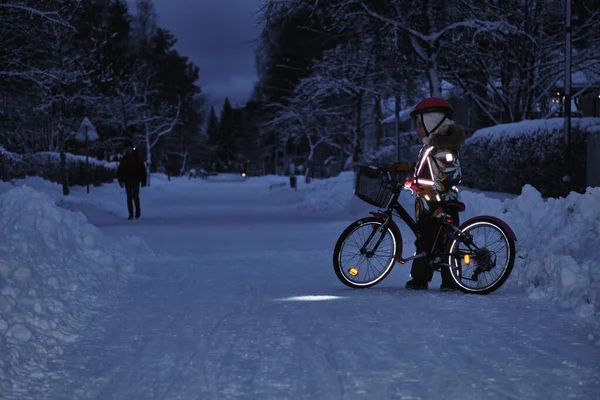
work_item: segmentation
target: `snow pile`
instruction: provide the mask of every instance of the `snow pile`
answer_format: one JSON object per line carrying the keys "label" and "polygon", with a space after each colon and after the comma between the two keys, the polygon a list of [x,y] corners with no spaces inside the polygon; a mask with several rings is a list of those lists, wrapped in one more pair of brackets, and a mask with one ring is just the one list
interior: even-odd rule
{"label": "snow pile", "polygon": [[308,216],[336,216],[347,212],[348,208],[348,200],[354,193],[354,172],[342,172],[337,177],[326,179],[313,179],[307,185],[303,176],[297,176],[297,190],[291,189],[289,183],[289,178],[281,179],[281,185],[273,184],[271,186],[270,194],[274,203],[281,204],[285,204],[289,207],[295,208],[293,213]]}
{"label": "snow pile", "polygon": [[[342,172],[337,177],[321,180],[314,180],[303,187],[305,198],[303,202],[298,205],[298,210],[303,214],[310,214],[315,213],[321,215],[336,215],[345,211],[348,203],[342,200],[348,197],[348,193],[353,193],[355,177],[354,172]],[[347,191],[350,186],[350,192]]]}
{"label": "snow pile", "polygon": [[88,223],[84,215],[59,208],[50,197],[27,186],[19,186],[0,196],[0,392],[10,389],[18,393],[21,378],[41,376],[44,364],[53,356],[61,354],[63,343],[75,340],[79,331],[96,307],[107,300],[110,288],[116,288],[134,269],[136,263],[151,255],[150,249],[139,239],[134,238],[113,240],[104,236],[102,232]]}
{"label": "snow pile", "polygon": [[[459,199],[467,205],[467,210],[461,214],[461,222],[478,215],[492,215],[504,220],[517,235],[515,267],[504,287],[521,287],[531,299],[543,299],[565,309],[573,310],[582,317],[600,317],[600,188],[590,188],[583,194],[573,192],[566,198],[552,198],[544,199],[538,191],[530,185],[525,185],[520,196],[497,198],[467,190],[461,190]],[[350,220],[365,216],[374,208],[354,198],[352,173],[348,173],[333,179],[316,181],[300,189],[306,194],[294,207],[306,214],[328,215],[343,214]],[[414,198],[403,193],[401,197],[401,204],[412,214]],[[412,245],[413,237],[404,237],[407,249]],[[402,222],[398,220],[403,232],[407,232]]]}
{"label": "snow pile", "polygon": [[573,192],[566,198],[555,198],[543,199],[540,193],[530,185],[525,185],[520,196],[502,201],[488,198],[481,194],[476,194],[465,191],[461,192],[461,199],[468,207],[465,217],[485,214],[497,216],[510,225],[517,237],[517,256],[514,269],[506,285],[523,287],[532,299],[546,299],[562,308],[575,310],[580,316],[600,316],[600,188],[590,188],[583,194]]}

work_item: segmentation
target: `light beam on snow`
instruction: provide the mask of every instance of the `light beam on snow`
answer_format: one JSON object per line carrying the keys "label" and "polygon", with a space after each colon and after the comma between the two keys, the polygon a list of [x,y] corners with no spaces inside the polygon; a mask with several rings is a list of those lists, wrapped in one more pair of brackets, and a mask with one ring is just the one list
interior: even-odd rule
{"label": "light beam on snow", "polygon": [[321,301],[339,299],[345,298],[340,296],[318,295],[308,295],[306,296],[296,296],[280,299],[277,300],[280,301]]}

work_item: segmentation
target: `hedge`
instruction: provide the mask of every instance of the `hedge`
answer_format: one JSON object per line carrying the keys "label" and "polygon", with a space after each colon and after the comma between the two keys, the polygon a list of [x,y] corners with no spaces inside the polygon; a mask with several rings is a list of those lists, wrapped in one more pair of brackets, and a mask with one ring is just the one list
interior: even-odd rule
{"label": "hedge", "polygon": [[[460,158],[463,174],[463,185],[483,190],[520,194],[523,186],[529,184],[536,188],[545,197],[556,197],[565,195],[565,185],[562,180],[567,171],[564,126],[564,121],[561,117],[544,120],[528,120],[515,123],[498,125],[480,130],[467,139],[461,150]],[[586,149],[587,137],[600,127],[600,118],[572,118],[571,150],[571,189],[581,192],[585,191],[586,183]]]}
{"label": "hedge", "polygon": [[0,179],[3,181],[9,181],[15,179],[24,178],[26,175],[26,170],[24,161],[23,156],[13,153],[7,151],[2,147],[0,145]]}
{"label": "hedge", "polygon": [[[27,176],[37,176],[49,181],[57,183],[61,183],[60,166],[60,153],[43,152],[20,155],[8,152],[0,147],[0,178],[4,181],[8,181],[14,179],[21,179]],[[89,167],[90,183],[96,185],[112,182],[116,177],[116,170],[118,163],[110,163],[97,160],[93,158],[89,158]],[[66,153],[66,164],[69,186],[83,186],[87,184],[86,173],[86,164],[85,157]]]}

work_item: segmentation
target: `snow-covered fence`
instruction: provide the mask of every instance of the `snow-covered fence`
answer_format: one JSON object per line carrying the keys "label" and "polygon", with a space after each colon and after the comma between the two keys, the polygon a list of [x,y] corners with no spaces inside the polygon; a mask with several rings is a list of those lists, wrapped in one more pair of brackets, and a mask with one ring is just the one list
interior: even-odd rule
{"label": "snow-covered fence", "polygon": [[[0,179],[4,181],[22,178],[26,176],[37,176],[50,181],[59,183],[61,182],[60,167],[60,153],[44,152],[23,155],[11,153],[0,147]],[[82,186],[87,184],[86,173],[85,157],[66,153],[66,165],[69,185],[74,186]],[[102,183],[108,183],[113,181],[116,176],[116,169],[119,163],[110,163],[90,158],[90,183],[98,185]]]}
{"label": "snow-covered fence", "polygon": [[[503,124],[479,130],[467,140],[461,150],[461,161],[463,172],[463,184],[478,189],[519,194],[525,184],[530,184],[542,193],[545,197],[561,196],[564,185],[562,179],[567,172],[565,152],[565,138],[563,118],[554,118],[545,120],[529,120],[508,124]],[[573,118],[572,123],[571,152],[572,166],[571,174],[572,178],[571,186],[573,190],[584,191],[586,183],[587,140],[600,125],[600,118]]]}

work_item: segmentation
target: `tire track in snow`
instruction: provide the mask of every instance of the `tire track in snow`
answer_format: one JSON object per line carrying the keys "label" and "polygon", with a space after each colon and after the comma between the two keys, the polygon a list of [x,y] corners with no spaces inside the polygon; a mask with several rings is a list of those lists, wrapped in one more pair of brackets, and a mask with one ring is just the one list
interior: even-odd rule
{"label": "tire track in snow", "polygon": [[[315,341],[314,335],[309,338],[298,332],[298,328],[294,328],[291,323],[292,313],[288,313],[280,318],[292,338],[304,343],[303,349],[299,349],[295,351],[295,355],[299,360],[308,365],[308,371],[311,371],[311,374],[319,374],[319,379],[324,380],[323,375],[334,375],[339,393],[340,398],[344,398],[345,392],[344,383],[339,372],[339,368],[331,342],[326,346],[320,344]],[[318,366],[323,358],[330,367],[326,369]],[[309,398],[315,398],[320,397],[316,393],[312,393]],[[312,372],[321,369],[323,374]],[[307,352],[302,350],[309,350]]]}

